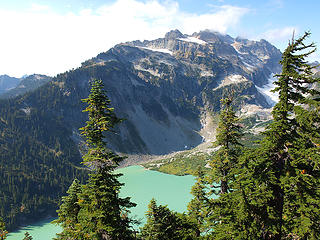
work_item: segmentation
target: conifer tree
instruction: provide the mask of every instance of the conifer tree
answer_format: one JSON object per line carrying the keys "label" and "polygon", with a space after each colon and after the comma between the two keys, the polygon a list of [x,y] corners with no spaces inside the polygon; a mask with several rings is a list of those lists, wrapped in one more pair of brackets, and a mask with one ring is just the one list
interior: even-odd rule
{"label": "conifer tree", "polygon": [[222,110],[220,114],[216,137],[216,141],[213,145],[220,147],[220,148],[216,153],[209,163],[212,169],[210,174],[212,179],[210,180],[214,183],[219,183],[220,194],[223,194],[229,192],[229,188],[228,183],[233,180],[234,175],[231,171],[237,166],[238,157],[240,153],[240,147],[241,145],[239,141],[242,135],[240,126],[238,123],[238,119],[233,109],[231,96],[221,100],[222,106]]}
{"label": "conifer tree", "polygon": [[[228,97],[221,100],[222,106],[222,110],[220,114],[216,138],[215,146],[220,147],[215,154],[209,163],[211,167],[211,170],[209,174],[209,182],[213,188],[208,193],[208,204],[206,210],[206,217],[205,219],[207,226],[214,230],[210,232],[210,239],[231,239],[236,235],[235,232],[238,232],[238,226],[235,225],[235,219],[237,216],[237,200],[235,200],[237,192],[232,191],[236,175],[236,171],[239,165],[238,163],[242,145],[240,142],[242,135],[241,128],[239,124],[239,120],[233,109],[232,102],[232,97]],[[218,197],[212,198],[213,195],[218,195]]]}
{"label": "conifer tree", "polygon": [[251,235],[251,239],[320,239],[320,171],[319,167],[320,159],[318,142],[319,138],[319,99],[315,97],[320,93],[311,86],[320,80],[312,77],[312,68],[304,59],[316,50],[314,44],[303,43],[310,34],[308,32],[296,40],[292,39],[285,51],[281,60],[282,72],[278,77],[274,91],[279,93],[279,101],[275,106],[272,112],[274,119],[265,132],[265,136],[258,149],[246,155],[242,160],[242,168],[237,177],[238,191],[242,193],[242,204],[240,208],[245,209],[238,219]]}
{"label": "conifer tree", "polygon": [[114,239],[119,240],[132,239],[132,232],[130,228],[131,219],[128,216],[128,209],[136,205],[131,202],[129,198],[120,198],[119,193],[120,189],[123,184],[118,181],[118,177],[122,175],[113,172],[123,158],[114,153],[108,149],[104,134],[107,131],[112,131],[115,125],[121,121],[115,114],[113,109],[110,105],[110,101],[105,93],[103,84],[101,80],[93,80],[90,94],[87,99],[82,99],[89,105],[83,112],[88,112],[89,118],[85,127],[81,128],[82,133],[86,138],[88,149],[87,153],[83,158],[85,163],[93,169],[87,184],[84,186],[78,202],[80,207],[79,215],[80,231],[84,239]]}
{"label": "conifer tree", "polygon": [[205,222],[205,218],[207,213],[208,198],[207,193],[207,182],[205,179],[205,174],[201,168],[200,165],[197,169],[196,174],[196,182],[192,188],[191,191],[192,196],[193,194],[193,199],[189,202],[188,207],[188,214],[192,220],[196,223],[197,227],[197,234],[198,238],[202,232],[203,234],[206,230]]}
{"label": "conifer tree", "polygon": [[147,223],[141,228],[141,232],[139,237],[143,240],[190,240],[197,239],[197,225],[193,223],[187,215],[174,212],[171,211],[167,206],[157,205],[155,199],[152,199],[148,206],[147,219]]}
{"label": "conifer tree", "polygon": [[8,232],[6,231],[5,224],[2,218],[0,216],[0,240],[5,240],[7,238]]}
{"label": "conifer tree", "polygon": [[82,191],[82,187],[77,179],[75,179],[69,188],[67,192],[68,196],[62,197],[62,203],[60,207],[58,211],[57,210],[59,218],[52,222],[58,224],[63,228],[63,232],[59,233],[57,239],[66,239],[70,238],[75,237],[75,231],[77,228],[79,223],[78,219],[78,215],[80,210],[79,202],[78,204],[79,199],[79,195]]}
{"label": "conifer tree", "polygon": [[64,229],[57,239],[71,239],[84,240],[88,239],[97,240],[101,240],[105,239],[112,240],[120,240],[133,239],[133,232],[130,225],[132,221],[128,216],[129,208],[136,205],[130,201],[130,198],[120,198],[119,193],[120,189],[123,184],[118,181],[119,174],[114,173],[115,169],[124,158],[119,156],[107,148],[107,143],[104,135],[106,131],[112,131],[115,125],[121,121],[115,114],[110,101],[105,93],[102,81],[94,79],[91,86],[91,92],[88,98],[82,100],[89,105],[83,112],[88,112],[89,118],[84,127],[80,128],[82,135],[86,137],[87,148],[87,152],[83,157],[83,162],[91,171],[87,184],[81,186],[76,179],[68,190],[68,196],[63,198],[63,202],[58,212],[60,218],[55,222],[60,224]]}

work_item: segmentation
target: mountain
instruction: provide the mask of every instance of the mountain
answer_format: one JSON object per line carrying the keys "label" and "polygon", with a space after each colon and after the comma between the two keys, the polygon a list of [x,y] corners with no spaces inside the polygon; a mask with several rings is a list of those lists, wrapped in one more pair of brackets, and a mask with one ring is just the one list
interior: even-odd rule
{"label": "mountain", "polygon": [[95,69],[104,74],[94,76],[102,78],[105,82],[111,99],[115,107],[123,117],[127,119],[120,129],[119,141],[109,141],[112,148],[121,152],[130,153],[166,154],[172,151],[182,150],[187,146],[195,146],[202,142],[202,137],[199,133],[203,126],[202,121],[207,113],[213,111],[219,111],[221,97],[227,89],[234,88],[239,96],[237,100],[239,105],[254,104],[264,107],[272,107],[271,100],[260,91],[262,86],[269,83],[270,77],[275,73],[280,71],[278,63],[281,57],[281,52],[266,41],[262,40],[258,42],[241,39],[234,39],[227,35],[223,35],[206,31],[187,36],[176,30],[166,34],[165,38],[142,42],[137,41],[120,44],[111,49],[84,63],[82,68]]}
{"label": "mountain", "polygon": [[11,98],[16,97],[25,93],[29,91],[32,91],[43,85],[51,80],[53,78],[43,75],[38,74],[34,74],[32,75],[26,76],[19,79],[15,78],[12,78],[16,80],[16,84],[2,92],[2,94],[0,91],[0,98]]}
{"label": "mountain", "polygon": [[[75,177],[84,180],[87,173],[80,165],[81,155],[85,149],[78,128],[84,126],[88,114],[81,112],[86,107],[80,100],[88,96],[90,87],[89,82],[92,78],[102,79],[109,96],[118,116],[125,119],[112,135],[107,136],[109,147],[116,151],[129,156],[154,155],[165,154],[194,147],[205,141],[211,142],[213,130],[210,126],[211,113],[220,111],[220,98],[232,91],[239,109],[247,114],[253,109],[261,109],[271,107],[272,103],[267,95],[264,87],[269,85],[273,74],[280,71],[279,63],[281,52],[265,40],[253,41],[207,31],[186,35],[175,29],[164,36],[166,37],[150,41],[136,41],[119,44],[107,51],[83,63],[81,67],[58,75],[36,90],[14,98],[0,101],[0,167],[0,209],[0,215],[5,216],[7,224],[12,228],[41,217],[53,214],[58,201]],[[131,158],[132,161],[140,160]]]}
{"label": "mountain", "polygon": [[14,88],[19,84],[20,80],[20,79],[8,76],[9,75],[0,75],[0,95],[5,92],[9,91],[9,90]]}

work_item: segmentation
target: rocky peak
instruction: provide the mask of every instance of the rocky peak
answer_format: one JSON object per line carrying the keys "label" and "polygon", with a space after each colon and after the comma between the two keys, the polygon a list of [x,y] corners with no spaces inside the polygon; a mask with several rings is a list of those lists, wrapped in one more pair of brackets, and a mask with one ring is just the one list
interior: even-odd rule
{"label": "rocky peak", "polygon": [[212,43],[220,41],[221,42],[223,42],[227,44],[231,44],[235,41],[234,40],[231,36],[222,34],[218,32],[214,32],[209,30],[204,30],[206,31],[201,31],[198,33],[193,33],[192,36],[195,37],[196,37],[206,42]]}
{"label": "rocky peak", "polygon": [[184,36],[184,34],[183,34],[177,29],[173,30],[171,30],[171,31],[165,34],[165,39],[169,39],[167,40],[172,39],[183,38]]}

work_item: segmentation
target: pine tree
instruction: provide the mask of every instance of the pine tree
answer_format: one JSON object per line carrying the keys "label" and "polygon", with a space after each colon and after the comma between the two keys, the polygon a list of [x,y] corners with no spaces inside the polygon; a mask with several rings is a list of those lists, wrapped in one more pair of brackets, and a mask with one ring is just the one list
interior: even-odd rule
{"label": "pine tree", "polygon": [[80,209],[79,202],[78,204],[79,199],[79,195],[82,191],[82,187],[77,179],[75,179],[69,188],[67,192],[68,196],[62,197],[62,203],[60,207],[58,211],[57,210],[59,218],[52,222],[59,225],[63,228],[63,232],[58,234],[57,233],[58,237],[57,239],[66,239],[71,238],[75,236],[75,231],[77,228],[78,223],[79,225],[78,216]]}
{"label": "pine tree", "polygon": [[243,212],[242,219],[246,224],[248,231],[252,234],[252,238],[269,239],[320,239],[320,172],[319,165],[320,161],[319,146],[319,98],[315,97],[320,93],[311,86],[320,80],[312,77],[312,68],[304,59],[315,51],[315,47],[313,43],[305,45],[304,41],[311,34],[307,32],[301,37],[296,40],[292,39],[284,53],[281,61],[282,67],[282,73],[278,75],[278,79],[275,83],[277,87],[273,90],[279,93],[279,101],[275,106],[272,112],[274,120],[268,127],[264,134],[265,136],[258,149],[246,155],[242,162],[242,171],[238,175],[238,190],[242,193],[242,208],[248,212]]}
{"label": "pine tree", "polygon": [[193,186],[191,190],[191,194],[193,195],[193,199],[189,202],[188,207],[188,214],[192,220],[196,223],[197,227],[197,237],[200,237],[200,234],[206,232],[205,219],[207,212],[208,199],[207,192],[207,182],[205,179],[205,174],[201,168],[199,166],[196,172],[196,182],[194,186]]}
{"label": "pine tree", "polygon": [[83,162],[91,171],[87,184],[81,186],[76,179],[68,190],[68,196],[63,198],[63,202],[58,212],[60,217],[55,222],[60,224],[63,228],[63,232],[59,234],[58,239],[68,239],[87,240],[85,239],[100,240],[104,239],[113,240],[120,240],[133,239],[133,231],[130,229],[132,221],[128,216],[129,208],[136,205],[130,201],[130,198],[119,198],[119,192],[122,185],[118,180],[121,174],[115,174],[114,170],[124,158],[119,156],[107,148],[107,143],[105,140],[105,132],[112,131],[115,125],[121,121],[115,114],[110,101],[105,93],[103,84],[101,80],[93,80],[90,95],[85,99],[82,100],[89,105],[83,112],[88,112],[89,118],[84,127],[80,128],[82,135],[86,137],[87,148],[87,152],[83,157]]}
{"label": "pine tree", "polygon": [[129,198],[120,198],[119,193],[120,189],[123,184],[118,181],[118,177],[122,175],[113,173],[115,169],[124,158],[119,156],[108,149],[104,134],[107,131],[112,131],[115,125],[121,121],[115,114],[110,102],[105,93],[103,84],[101,80],[93,80],[92,85],[91,92],[88,98],[83,100],[89,106],[83,111],[88,112],[89,116],[86,126],[80,129],[82,134],[86,137],[86,141],[88,146],[88,152],[83,158],[85,163],[93,169],[87,184],[84,186],[78,202],[80,207],[79,215],[80,231],[84,239],[132,239],[132,232],[130,228],[131,219],[128,216],[128,209],[136,205],[131,202]]}
{"label": "pine tree", "polygon": [[[231,239],[236,235],[231,233],[238,232],[238,227],[235,220],[237,216],[237,210],[236,206],[237,202],[237,192],[232,191],[236,175],[236,171],[239,165],[238,163],[242,145],[240,142],[242,135],[241,128],[239,124],[239,120],[233,109],[231,96],[221,100],[222,106],[222,110],[220,114],[216,138],[215,146],[220,147],[215,154],[209,163],[211,167],[211,170],[209,174],[209,182],[213,188],[208,193],[208,197],[209,201],[205,210],[207,212],[205,219],[207,226],[214,230],[210,232],[210,239]],[[216,196],[217,194],[219,198],[212,198],[212,196]]]}
{"label": "pine tree", "polygon": [[197,239],[197,225],[193,223],[191,219],[187,215],[174,212],[170,211],[170,210],[167,206],[157,205],[155,199],[152,199],[148,206],[147,219],[147,223],[141,228],[141,232],[139,237],[143,240],[188,240]]}
{"label": "pine tree", "polygon": [[0,240],[5,240],[7,238],[8,232],[6,231],[5,224],[2,218],[0,216]]}
{"label": "pine tree", "polygon": [[220,194],[223,194],[229,192],[228,182],[232,181],[234,176],[231,170],[236,167],[240,150],[241,145],[239,141],[242,135],[240,126],[238,122],[239,120],[236,116],[232,104],[232,100],[230,96],[226,98],[221,100],[222,106],[222,110],[220,114],[218,127],[217,130],[216,141],[213,145],[220,147],[220,148],[216,153],[209,163],[211,167],[211,177],[213,183],[220,183]]}

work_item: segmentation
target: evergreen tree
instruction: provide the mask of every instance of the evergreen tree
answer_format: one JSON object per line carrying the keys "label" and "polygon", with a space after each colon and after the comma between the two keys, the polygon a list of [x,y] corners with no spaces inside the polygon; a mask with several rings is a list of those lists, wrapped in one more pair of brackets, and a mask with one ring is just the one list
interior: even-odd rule
{"label": "evergreen tree", "polygon": [[80,210],[79,202],[78,204],[79,199],[79,195],[82,191],[82,187],[77,179],[75,179],[69,188],[67,192],[68,196],[62,197],[62,205],[61,203],[60,208],[58,211],[57,210],[59,218],[52,222],[58,224],[63,228],[63,232],[58,234],[57,233],[58,237],[57,239],[66,239],[74,237],[74,233],[79,223],[78,219],[78,215]]}
{"label": "evergreen tree", "polygon": [[7,238],[8,232],[6,231],[5,224],[2,218],[0,216],[0,240],[5,240]]}
{"label": "evergreen tree", "polygon": [[141,229],[140,238],[144,240],[188,240],[197,239],[197,225],[194,224],[187,215],[183,214],[179,214],[171,211],[167,206],[157,205],[155,199],[152,199],[148,206],[147,219],[147,223]]}
{"label": "evergreen tree", "polygon": [[83,240],[87,239],[98,240],[104,239],[113,240],[118,240],[133,239],[133,231],[129,228],[132,221],[128,216],[129,208],[136,205],[127,198],[120,198],[119,193],[120,189],[123,184],[118,181],[118,177],[122,175],[113,172],[123,158],[109,150],[104,135],[106,131],[112,131],[113,127],[121,121],[115,114],[110,101],[105,93],[103,84],[101,80],[93,80],[90,94],[87,99],[82,99],[89,105],[83,112],[88,112],[89,118],[85,127],[80,128],[81,132],[86,138],[87,148],[87,152],[83,157],[83,163],[92,170],[87,184],[81,186],[76,179],[69,189],[68,196],[63,198],[63,202],[58,212],[60,217],[56,222],[61,224],[64,229],[62,233],[58,236],[58,239],[74,239]]}
{"label": "evergreen tree", "polygon": [[232,171],[237,165],[238,157],[240,153],[240,147],[241,145],[239,141],[242,135],[240,126],[238,123],[238,119],[236,116],[232,106],[232,100],[230,96],[226,98],[221,100],[222,106],[222,110],[220,114],[216,138],[214,145],[220,147],[220,148],[209,163],[212,169],[210,174],[212,179],[210,180],[214,183],[220,183],[220,194],[223,194],[229,192],[229,187],[227,183],[233,180],[234,175]]}
{"label": "evergreen tree", "polygon": [[[211,170],[209,174],[209,182],[213,188],[208,193],[208,197],[209,201],[205,210],[207,212],[205,220],[207,225],[213,230],[208,234],[215,239],[232,239],[238,231],[238,226],[235,225],[235,219],[237,216],[237,201],[235,201],[237,192],[233,191],[236,174],[236,171],[239,165],[238,163],[242,145],[239,142],[242,136],[241,128],[239,124],[239,120],[233,109],[231,96],[221,100],[222,106],[222,110],[220,114],[216,138],[215,146],[220,147],[215,154],[209,163],[211,167]],[[216,196],[217,194],[219,198],[212,198],[212,196]]]}
{"label": "evergreen tree", "polygon": [[197,236],[200,237],[200,234],[206,231],[205,223],[205,219],[207,212],[208,198],[206,189],[208,188],[206,186],[207,182],[205,179],[205,174],[202,170],[200,166],[197,168],[196,175],[196,182],[194,186],[193,186],[191,190],[191,194],[193,195],[193,199],[189,202],[188,207],[188,214],[192,220],[196,223],[197,227]]}
{"label": "evergreen tree", "polygon": [[85,127],[81,128],[82,134],[86,137],[86,141],[88,146],[88,152],[83,158],[85,163],[93,169],[87,184],[84,186],[78,202],[80,207],[79,216],[79,221],[80,233],[84,239],[131,239],[133,233],[130,228],[131,219],[128,216],[128,208],[135,206],[128,198],[120,198],[119,193],[120,189],[123,184],[118,181],[118,177],[122,175],[113,173],[113,172],[123,158],[114,153],[108,149],[104,134],[107,131],[112,131],[113,127],[121,121],[115,114],[110,102],[105,93],[103,84],[101,80],[93,80],[92,85],[91,92],[88,98],[83,100],[89,106],[83,111],[88,112],[89,118]]}
{"label": "evergreen tree", "polygon": [[236,188],[242,196],[240,208],[244,210],[237,220],[250,232],[251,239],[320,239],[320,172],[319,165],[320,161],[319,146],[319,98],[315,97],[320,93],[311,86],[320,80],[312,77],[312,68],[304,59],[316,50],[314,44],[304,44],[305,39],[311,34],[307,32],[297,40],[292,39],[284,53],[281,61],[282,67],[282,73],[278,75],[278,80],[274,83],[278,86],[273,90],[279,93],[279,101],[273,109],[273,121],[264,133],[265,137],[257,150],[247,154],[242,160],[242,167],[238,175]]}

